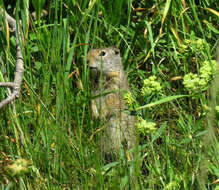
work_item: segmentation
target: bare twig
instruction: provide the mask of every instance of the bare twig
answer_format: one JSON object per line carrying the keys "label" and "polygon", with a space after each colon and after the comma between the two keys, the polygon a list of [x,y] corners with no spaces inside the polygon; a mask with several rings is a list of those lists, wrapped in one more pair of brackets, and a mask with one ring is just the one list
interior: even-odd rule
{"label": "bare twig", "polygon": [[[6,69],[2,60],[1,55],[0,57],[0,63],[2,63],[2,68],[1,66],[3,76],[5,81],[7,81],[5,83],[1,83],[3,87],[7,87],[7,90],[10,97],[11,93],[12,95],[10,87],[14,87],[15,86],[13,82],[8,82],[8,79],[6,73]],[[14,111],[16,114],[16,111],[15,106],[13,101],[12,100],[11,104]],[[0,86],[1,88],[1,84]]]}
{"label": "bare twig", "polygon": [[15,73],[14,82],[6,82],[0,83],[0,87],[10,87],[12,88],[12,92],[7,98],[0,102],[0,109],[4,106],[11,102],[15,99],[18,98],[20,93],[23,75],[24,73],[23,58],[20,44],[19,37],[21,33],[17,28],[16,25],[16,20],[9,15],[6,11],[1,8],[0,9],[0,16],[5,17],[9,25],[10,29],[11,32],[15,32],[16,42],[17,52],[16,69]]}

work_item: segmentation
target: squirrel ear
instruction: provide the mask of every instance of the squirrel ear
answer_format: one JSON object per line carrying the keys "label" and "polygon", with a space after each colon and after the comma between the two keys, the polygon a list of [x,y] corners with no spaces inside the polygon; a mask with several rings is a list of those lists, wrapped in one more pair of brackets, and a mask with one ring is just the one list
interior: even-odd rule
{"label": "squirrel ear", "polygon": [[115,46],[112,46],[112,48],[114,52],[115,55],[119,55],[120,53],[119,49]]}

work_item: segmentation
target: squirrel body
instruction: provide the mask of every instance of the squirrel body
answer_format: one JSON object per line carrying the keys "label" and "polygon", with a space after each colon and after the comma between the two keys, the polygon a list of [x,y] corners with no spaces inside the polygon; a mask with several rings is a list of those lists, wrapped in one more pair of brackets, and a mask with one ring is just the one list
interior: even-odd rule
{"label": "squirrel body", "polygon": [[103,134],[101,138],[101,145],[104,153],[109,154],[113,153],[118,154],[118,152],[123,143],[126,142],[128,150],[136,146],[136,142],[136,129],[135,129],[136,117],[125,112],[127,107],[123,98],[123,93],[131,90],[130,89],[127,77],[124,71],[121,58],[120,53],[118,49],[114,47],[104,48],[94,49],[88,52],[87,59],[90,69],[92,85],[93,85],[92,94],[94,96],[98,96],[92,102],[92,112],[95,117],[103,120],[106,126]]}

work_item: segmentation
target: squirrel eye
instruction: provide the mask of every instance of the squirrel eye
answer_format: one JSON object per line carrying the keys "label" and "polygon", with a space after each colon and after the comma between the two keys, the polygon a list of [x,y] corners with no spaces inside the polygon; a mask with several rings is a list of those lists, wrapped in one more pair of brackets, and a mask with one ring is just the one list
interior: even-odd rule
{"label": "squirrel eye", "polygon": [[106,52],[102,50],[99,54],[99,56],[105,56],[106,53],[104,53]]}

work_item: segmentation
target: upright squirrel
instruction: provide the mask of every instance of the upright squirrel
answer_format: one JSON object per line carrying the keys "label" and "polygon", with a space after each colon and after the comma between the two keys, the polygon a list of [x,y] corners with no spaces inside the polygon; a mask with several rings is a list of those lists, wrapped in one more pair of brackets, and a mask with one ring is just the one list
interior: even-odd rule
{"label": "upright squirrel", "polygon": [[104,131],[101,137],[101,146],[104,154],[113,154],[118,155],[118,151],[124,142],[127,143],[127,148],[130,149],[136,146],[136,130],[135,125],[136,121],[136,117],[127,113],[127,107],[123,98],[123,92],[131,91],[128,83],[127,76],[124,71],[121,59],[120,52],[117,48],[113,47],[109,47],[105,48],[94,49],[89,51],[87,57],[87,61],[90,68],[91,77],[92,85],[93,85],[92,94],[94,96],[98,96],[92,102],[92,111],[94,116],[103,120],[104,122]]}

